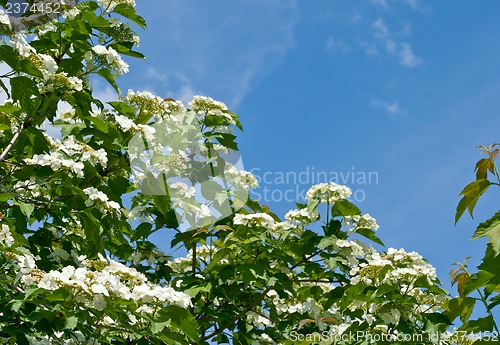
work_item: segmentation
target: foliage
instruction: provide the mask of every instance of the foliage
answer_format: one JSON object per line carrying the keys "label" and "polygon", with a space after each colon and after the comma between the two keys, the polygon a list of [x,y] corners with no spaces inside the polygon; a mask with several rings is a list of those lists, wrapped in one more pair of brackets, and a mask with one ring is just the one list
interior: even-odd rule
{"label": "foliage", "polygon": [[[479,224],[472,238],[488,237],[488,243],[484,257],[476,273],[472,274],[467,270],[467,259],[462,263],[455,263],[458,267],[449,273],[453,284],[457,284],[459,297],[450,300],[445,313],[452,319],[459,317],[463,324],[459,329],[468,332],[495,332],[499,335],[499,329],[493,314],[493,309],[500,304],[500,210],[489,219]],[[492,145],[478,147],[488,156],[478,161],[475,168],[476,180],[467,185],[460,194],[462,198],[459,203],[456,210],[455,223],[459,220],[467,208],[471,216],[478,200],[490,186],[500,186],[500,175],[495,161],[500,151],[497,143]],[[478,301],[485,308],[487,316],[474,320],[469,320]],[[494,181],[488,179],[493,175]],[[473,297],[476,293],[478,297]]]}
{"label": "foliage", "polygon": [[[133,0],[82,1],[59,19],[19,34],[12,31],[0,46],[0,59],[9,69],[0,83],[8,98],[0,107],[0,266],[0,339],[9,344],[76,344],[80,343],[197,344],[219,343],[258,344],[327,344],[341,336],[340,344],[368,343],[368,336],[392,340],[404,335],[426,335],[425,343],[439,343],[430,336],[446,330],[451,320],[439,312],[452,303],[436,278],[435,269],[417,253],[390,248],[380,251],[371,244],[384,245],[377,235],[377,222],[349,201],[351,189],[331,183],[312,186],[304,203],[287,213],[283,222],[263,204],[249,198],[247,191],[257,183],[250,173],[226,166],[226,158],[237,150],[234,131],[242,128],[238,117],[221,102],[197,95],[187,106],[170,98],[164,99],[146,91],[121,94],[115,79],[130,68],[121,56],[144,58],[132,48],[140,42],[130,25],[146,26],[144,20],[135,12]],[[198,191],[187,185],[192,171],[207,179],[222,175],[235,188],[219,188],[219,184],[209,183],[199,191],[210,204],[196,205],[186,201]],[[171,248],[182,247],[187,256],[173,259],[149,240],[155,232],[174,232]],[[97,76],[105,79],[121,96],[106,106],[96,96],[91,86]],[[151,145],[138,153],[131,144],[137,137]],[[231,211],[228,216],[216,218],[210,210],[221,211],[228,200]],[[480,234],[491,234],[496,220],[483,226]],[[181,179],[165,190],[160,187],[174,177]],[[474,196],[467,191],[467,207],[474,208]],[[49,136],[47,128],[60,130],[60,138]],[[196,160],[202,151],[207,154],[204,167]],[[485,259],[484,273],[497,266]],[[183,230],[178,219],[186,219],[189,227]],[[458,302],[464,311],[470,302],[465,300]],[[463,290],[471,289],[471,278]],[[182,136],[195,131],[201,135]]]}

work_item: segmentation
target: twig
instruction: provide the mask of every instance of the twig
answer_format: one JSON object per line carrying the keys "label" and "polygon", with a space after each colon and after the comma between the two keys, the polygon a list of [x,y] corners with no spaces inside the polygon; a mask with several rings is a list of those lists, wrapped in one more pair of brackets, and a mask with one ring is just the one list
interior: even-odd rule
{"label": "twig", "polygon": [[17,131],[14,135],[5,149],[0,155],[0,162],[4,161],[6,157],[14,145],[17,141],[20,135],[27,125],[26,123],[22,123]]}

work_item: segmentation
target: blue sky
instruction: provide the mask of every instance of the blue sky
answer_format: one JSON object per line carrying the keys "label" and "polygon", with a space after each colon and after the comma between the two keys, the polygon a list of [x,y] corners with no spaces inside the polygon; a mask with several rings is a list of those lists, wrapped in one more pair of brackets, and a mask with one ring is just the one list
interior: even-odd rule
{"label": "blue sky", "polygon": [[[426,0],[373,0],[357,1],[313,0],[260,0],[218,1],[138,0],[138,11],[147,19],[149,29],[141,34],[141,50],[148,58],[147,62],[131,61],[131,72],[120,80],[121,88],[146,89],[163,96],[189,100],[193,94],[207,95],[225,102],[240,115],[245,131],[239,135],[240,149],[246,169],[276,177],[278,173],[299,173],[308,169],[328,173],[376,172],[378,179],[370,184],[347,183],[360,197],[359,207],[378,219],[380,236],[388,246],[418,251],[438,268],[438,274],[445,286],[449,285],[447,274],[454,262],[473,255],[472,265],[479,263],[486,241],[469,240],[478,222],[486,219],[498,209],[498,191],[492,190],[479,202],[474,221],[467,216],[455,227],[453,222],[458,192],[474,178],[473,168],[480,155],[475,146],[500,141],[500,28],[498,22],[500,3],[493,0],[444,2],[433,2]],[[293,202],[262,200],[280,215],[294,207]],[[265,186],[276,194],[297,187],[291,184],[261,183],[260,194]],[[299,185],[299,190],[307,190],[310,185]]]}

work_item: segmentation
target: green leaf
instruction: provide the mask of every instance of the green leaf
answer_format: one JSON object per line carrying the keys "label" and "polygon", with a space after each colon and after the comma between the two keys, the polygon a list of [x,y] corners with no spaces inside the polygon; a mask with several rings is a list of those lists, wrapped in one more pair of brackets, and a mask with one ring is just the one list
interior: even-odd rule
{"label": "green leaf", "polygon": [[111,45],[109,46],[115,49],[118,53],[129,56],[141,59],[145,59],[144,55],[138,52],[132,50],[134,43],[132,42],[119,42]]}
{"label": "green leaf", "polygon": [[377,236],[376,235],[374,230],[365,228],[361,228],[356,230],[356,233],[380,245],[385,247],[385,245],[381,239]]}
{"label": "green leaf", "polygon": [[146,239],[151,233],[152,228],[152,224],[150,223],[142,223],[136,228],[133,235],[131,239],[131,241],[135,241],[141,238],[145,238]]}
{"label": "green leaf", "polygon": [[475,239],[483,237],[488,236],[489,242],[497,255],[500,255],[500,211],[498,211],[493,217],[488,220],[484,222],[479,224],[472,238]]}
{"label": "green leaf", "polygon": [[0,59],[1,61],[5,61],[11,68],[15,70],[17,67],[18,61],[17,56],[19,56],[15,53],[13,48],[7,45],[3,44],[1,45],[0,46]]}
{"label": "green leaf", "polygon": [[31,97],[38,95],[38,89],[35,84],[33,80],[27,77],[22,76],[18,76],[10,80],[12,91],[12,97],[14,101],[18,101],[22,109],[28,114],[32,116],[35,110],[33,104]]}
{"label": "green leaf", "polygon": [[6,103],[0,106],[0,112],[3,113],[12,113],[16,112],[20,110],[22,110],[23,109],[11,103]]}
{"label": "green leaf", "polygon": [[335,236],[341,228],[342,226],[342,222],[338,220],[333,219],[329,222],[328,226],[323,227],[325,234],[325,236]]}
{"label": "green leaf", "polygon": [[307,205],[307,212],[310,214],[312,214],[316,209],[320,203],[320,200],[316,199],[312,199],[314,200],[310,200]]}
{"label": "green leaf", "polygon": [[361,215],[361,211],[357,206],[353,204],[349,201],[345,199],[339,199],[341,200],[336,201],[331,210],[332,214],[332,217],[343,216],[348,216]]}
{"label": "green leaf", "polygon": [[66,319],[65,329],[75,329],[77,327],[78,323],[78,318],[75,316],[71,316]]}
{"label": "green leaf", "polygon": [[11,127],[11,123],[10,119],[6,116],[0,113],[0,130],[9,130]]}
{"label": "green leaf", "polygon": [[456,299],[457,304],[454,303],[456,302],[451,302],[452,300],[450,301],[451,307],[456,308],[456,312],[458,309],[459,313],[460,319],[463,323],[467,321],[470,317],[474,309],[475,304],[476,300],[474,298],[468,297],[463,297],[465,298]]}
{"label": "green leaf", "polygon": [[99,118],[89,116],[91,117],[85,117],[86,120],[88,120],[94,124],[96,129],[106,134],[108,134],[110,124],[106,121],[102,120]]}
{"label": "green leaf", "polygon": [[235,143],[236,136],[232,134],[226,133],[217,133],[217,135],[215,135],[216,140],[223,146],[230,149],[238,150],[238,147],[236,141]]}
{"label": "green leaf", "polygon": [[482,179],[473,182],[466,186],[463,190],[459,195],[463,195],[456,209],[455,225],[461,217],[467,208],[472,218],[473,216],[473,211],[478,200],[481,195],[488,189],[492,182]]}
{"label": "green leaf", "polygon": [[170,324],[170,322],[168,321],[164,322],[153,322],[151,326],[151,332],[154,334],[156,334],[162,331],[163,331],[164,328]]}
{"label": "green leaf", "polygon": [[115,102],[108,102],[108,104],[112,106],[117,112],[127,117],[132,119],[136,117],[136,109],[123,102],[113,101]]}
{"label": "green leaf", "polygon": [[459,330],[463,330],[473,332],[491,332],[495,323],[493,317],[491,316],[487,316],[487,317],[476,319],[478,320],[472,320],[466,323],[459,328]]}
{"label": "green leaf", "polygon": [[119,4],[114,8],[114,12],[121,15],[126,18],[130,20],[141,27],[143,29],[147,28],[146,27],[146,22],[144,18],[138,15],[133,7],[127,4]]}
{"label": "green leaf", "polygon": [[19,206],[22,213],[29,219],[34,210],[34,206],[33,205],[18,201],[14,201],[16,202],[12,203]]}
{"label": "green leaf", "polygon": [[105,68],[101,69],[96,73],[98,74],[110,84],[115,90],[118,94],[121,94],[121,91],[118,86],[115,80],[115,76],[107,69],[103,69]]}

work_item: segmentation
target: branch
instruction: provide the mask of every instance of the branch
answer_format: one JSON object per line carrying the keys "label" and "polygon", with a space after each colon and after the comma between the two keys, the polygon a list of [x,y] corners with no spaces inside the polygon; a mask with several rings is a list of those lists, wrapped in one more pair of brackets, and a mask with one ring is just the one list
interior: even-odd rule
{"label": "branch", "polygon": [[0,162],[4,161],[6,157],[14,145],[17,141],[20,135],[27,125],[27,123],[22,123],[17,131],[14,135],[5,149],[0,155]]}
{"label": "branch", "polygon": [[269,286],[250,304],[242,311],[227,322],[221,327],[216,329],[211,333],[205,336],[200,338],[199,343],[198,341],[199,344],[208,340],[218,334],[222,332],[233,324],[251,310],[259,303],[260,303],[267,293],[271,290],[272,286]]}

